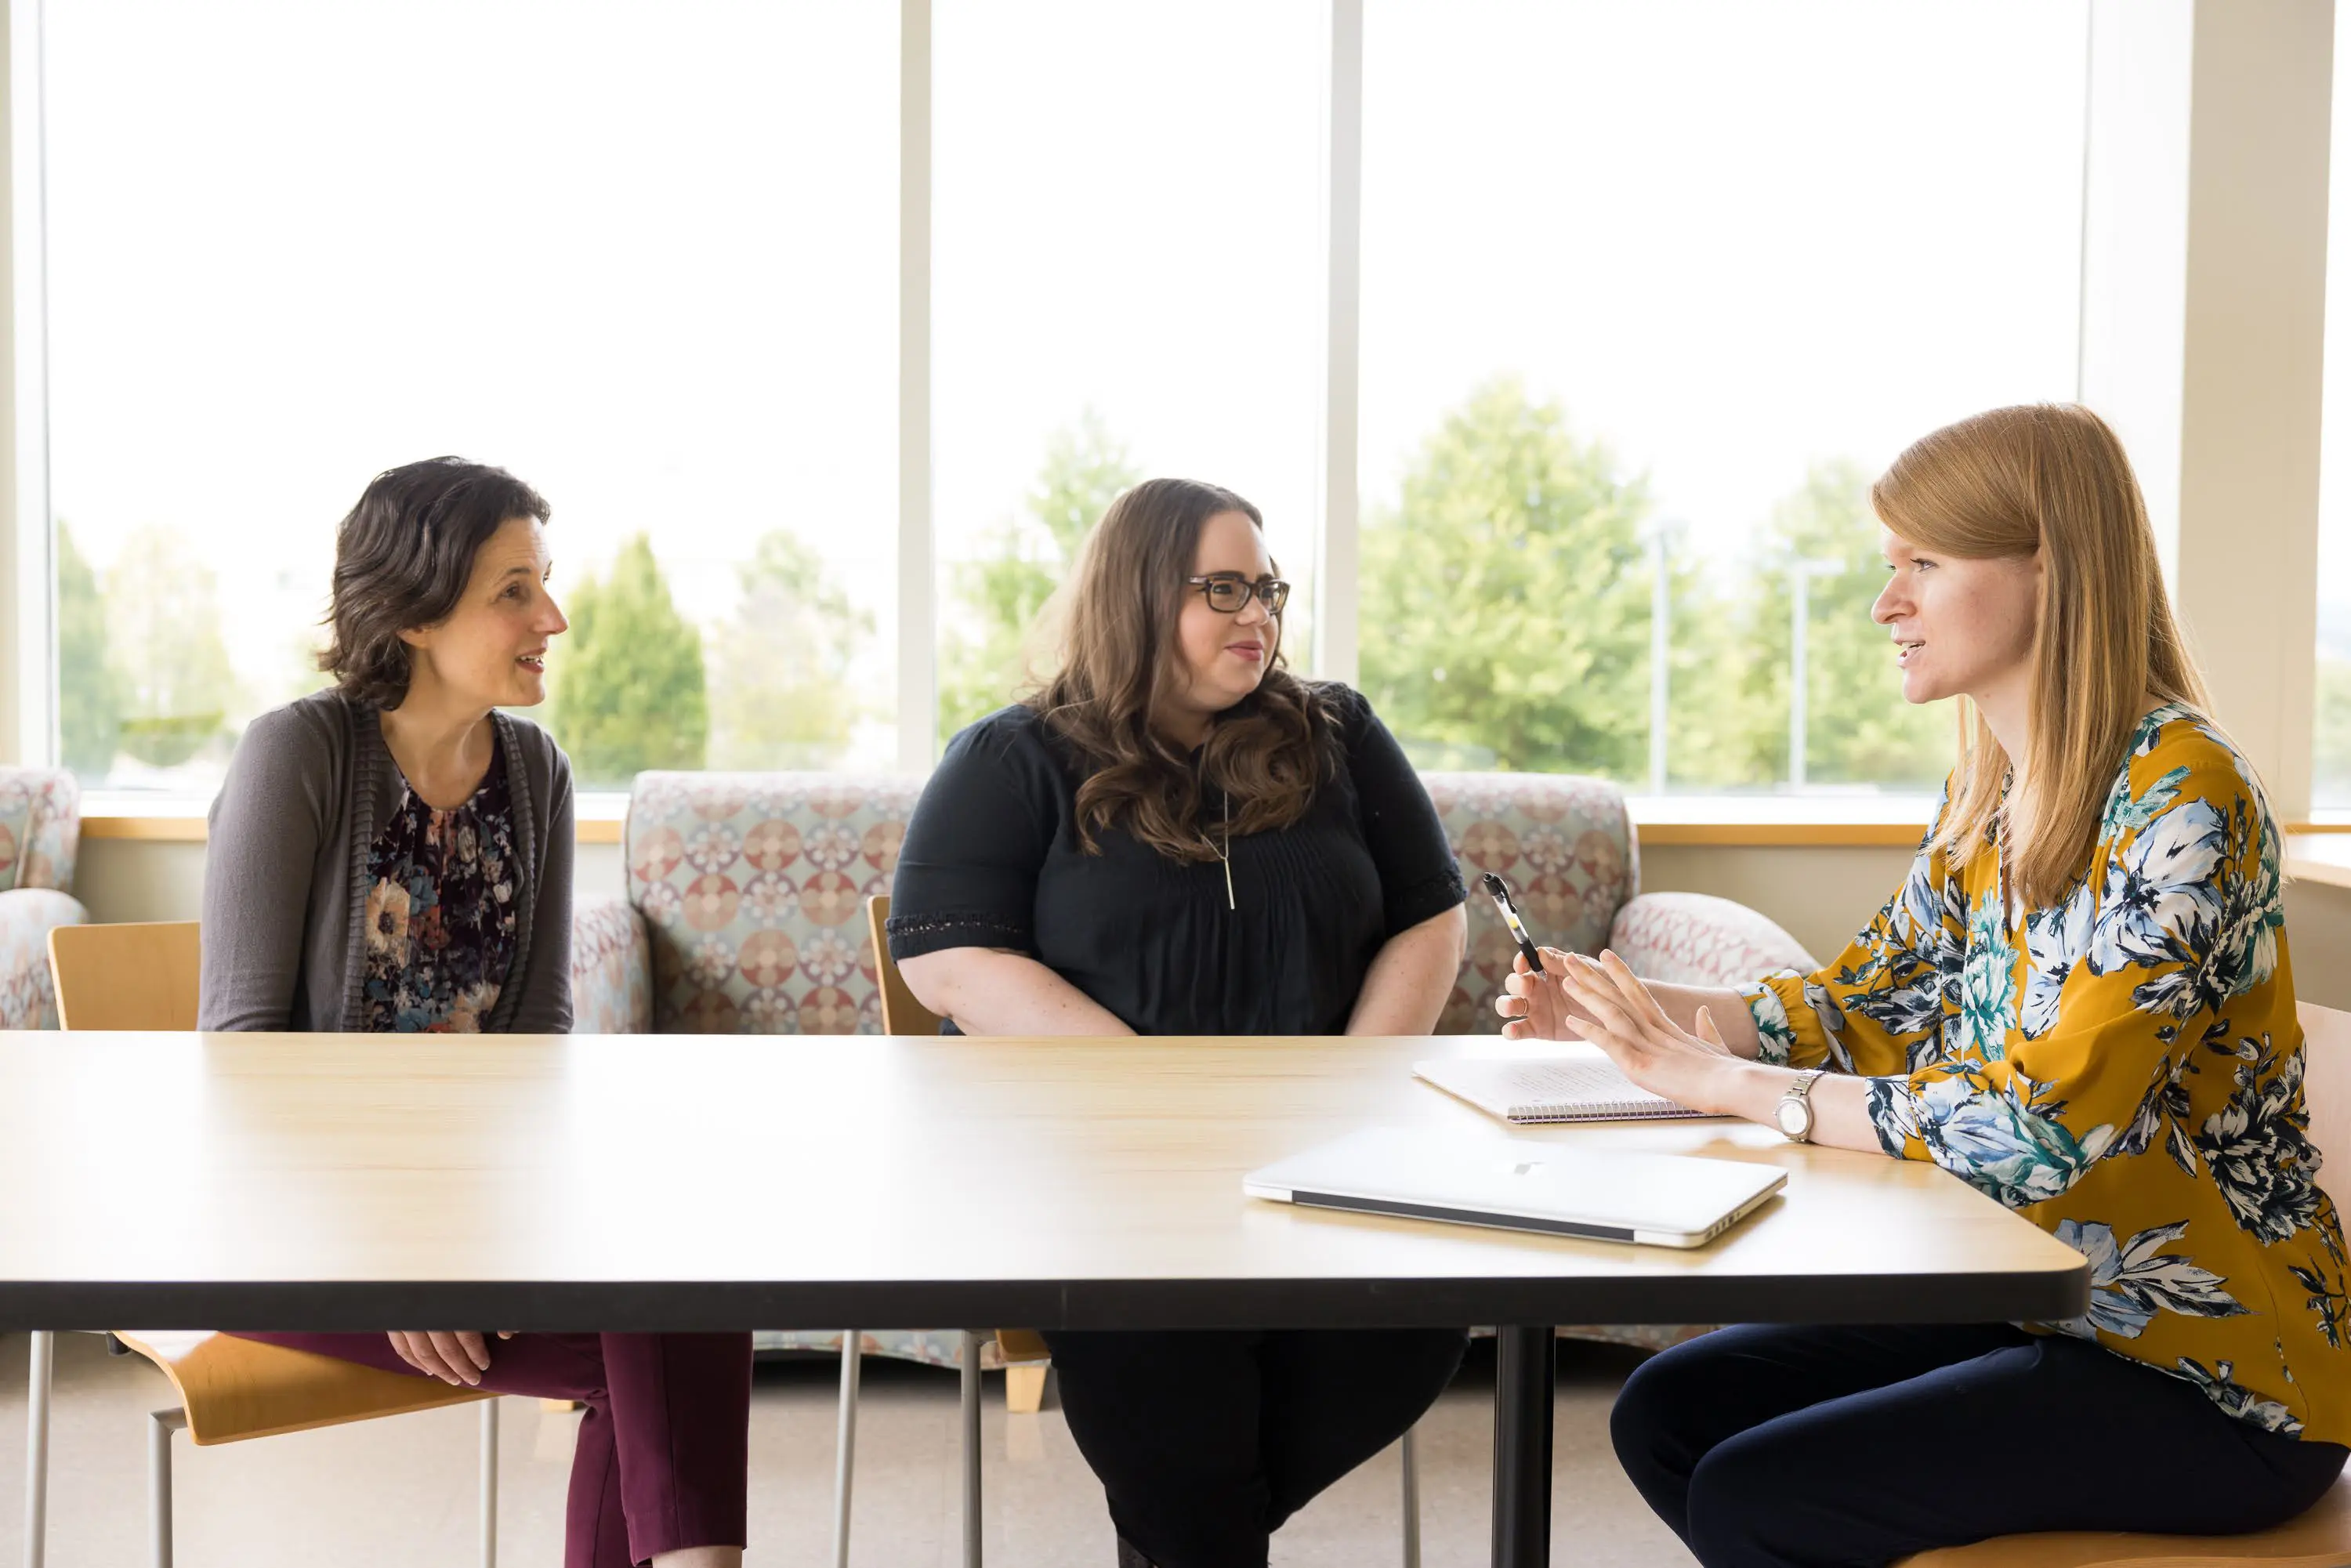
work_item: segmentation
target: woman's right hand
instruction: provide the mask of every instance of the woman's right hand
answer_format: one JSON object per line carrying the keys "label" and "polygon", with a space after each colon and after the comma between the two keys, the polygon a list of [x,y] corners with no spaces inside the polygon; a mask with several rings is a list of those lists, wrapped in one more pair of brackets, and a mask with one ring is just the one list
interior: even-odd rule
{"label": "woman's right hand", "polygon": [[386,1335],[394,1352],[418,1372],[454,1385],[477,1387],[491,1363],[485,1334],[469,1331],[449,1332],[437,1331],[419,1332],[392,1331]]}
{"label": "woman's right hand", "polygon": [[1581,1040],[1584,1038],[1577,1024],[1577,1017],[1562,988],[1559,977],[1563,973],[1567,956],[1560,950],[1541,947],[1543,962],[1541,973],[1531,971],[1522,952],[1514,956],[1514,971],[1505,978],[1505,994],[1496,998],[1494,1010],[1506,1020],[1501,1033],[1508,1039]]}

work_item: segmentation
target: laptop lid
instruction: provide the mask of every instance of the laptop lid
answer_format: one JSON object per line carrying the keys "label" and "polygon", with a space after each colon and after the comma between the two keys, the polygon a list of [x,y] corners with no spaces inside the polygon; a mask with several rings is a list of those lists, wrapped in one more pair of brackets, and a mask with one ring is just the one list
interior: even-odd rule
{"label": "laptop lid", "polygon": [[1582,1150],[1559,1143],[1494,1139],[1447,1132],[1372,1128],[1259,1168],[1244,1177],[1243,1191],[1251,1197],[1311,1206],[1681,1248],[1703,1246],[1784,1186],[1785,1172],[1768,1165],[1680,1155]]}

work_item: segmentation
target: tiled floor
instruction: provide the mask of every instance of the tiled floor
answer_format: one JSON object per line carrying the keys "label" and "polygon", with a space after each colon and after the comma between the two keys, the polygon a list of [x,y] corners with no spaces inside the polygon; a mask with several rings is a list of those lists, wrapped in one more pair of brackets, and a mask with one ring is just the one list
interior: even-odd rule
{"label": "tiled floor", "polygon": [[[368,1568],[475,1562],[476,1411],[463,1408],[201,1450],[175,1438],[177,1562],[181,1568]],[[145,1413],[170,1401],[166,1384],[138,1358],[109,1358],[94,1335],[58,1338],[52,1459],[49,1562],[53,1568],[132,1568],[146,1562]],[[853,1561],[863,1568],[954,1568],[959,1561],[956,1378],[946,1371],[869,1362],[859,1435]],[[1099,1493],[1051,1400],[1038,1417],[1008,1416],[991,1376],[984,1427],[988,1562],[1008,1568],[1113,1568],[1114,1554]],[[1567,1343],[1561,1347],[1553,1563],[1674,1568],[1691,1560],[1633,1495],[1608,1452],[1604,1418],[1614,1392],[1636,1358],[1631,1353]],[[828,1565],[837,1366],[812,1361],[761,1366],[753,1409],[750,1563],[767,1568]],[[1470,1568],[1488,1560],[1491,1359],[1481,1350],[1421,1427],[1424,1550],[1427,1568]],[[560,1562],[561,1508],[574,1416],[544,1414],[534,1400],[503,1402],[500,1561],[508,1568],[552,1568]],[[1348,1478],[1290,1523],[1275,1542],[1275,1564],[1356,1568],[1398,1562],[1398,1466],[1393,1451]],[[23,1528],[25,1336],[0,1335],[0,1563],[16,1562]]]}

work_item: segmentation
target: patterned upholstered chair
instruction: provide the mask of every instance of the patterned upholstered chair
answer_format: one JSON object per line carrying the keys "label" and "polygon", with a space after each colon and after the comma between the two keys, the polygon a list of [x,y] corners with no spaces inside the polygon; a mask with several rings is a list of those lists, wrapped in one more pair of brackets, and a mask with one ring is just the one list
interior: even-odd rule
{"label": "patterned upholstered chair", "polygon": [[[625,831],[627,900],[582,901],[575,914],[575,1028],[584,1032],[881,1033],[880,989],[863,899],[887,891],[921,780],[900,776],[649,772],[637,777]],[[1641,974],[1681,983],[1729,984],[1813,960],[1790,936],[1760,914],[1729,901],[1687,894],[1639,894],[1637,838],[1621,789],[1602,780],[1565,776],[1432,773],[1425,777],[1468,880],[1490,870],[1510,881],[1538,941],[1590,954],[1611,945]],[[1468,953],[1439,1031],[1486,1034],[1498,1027],[1489,1006],[1510,967],[1513,946],[1488,900],[1471,900]],[[946,1365],[957,1364],[961,1336],[952,1331],[867,1333],[864,1352]],[[1573,1333],[1652,1347],[1673,1343],[1696,1330],[1595,1326]],[[793,1331],[759,1335],[760,1347],[839,1351],[840,1334]]]}
{"label": "patterned upholstered chair", "polygon": [[63,770],[0,768],[0,1030],[57,1029],[58,1021],[47,952],[47,932],[57,926],[86,923],[89,912],[71,894],[79,830],[79,789],[72,773]]}
{"label": "patterned upholstered chair", "polygon": [[[904,830],[922,781],[895,776],[647,772],[634,781],[625,835],[627,899],[581,900],[574,909],[574,1029],[581,1032],[736,1033],[881,1033],[879,989],[862,902],[869,894],[887,894]],[[860,1337],[864,1352],[953,1367],[961,1358],[959,1330],[873,1332]],[[756,1336],[758,1349],[841,1350],[839,1332],[775,1330]],[[984,1365],[998,1365],[991,1342]]]}

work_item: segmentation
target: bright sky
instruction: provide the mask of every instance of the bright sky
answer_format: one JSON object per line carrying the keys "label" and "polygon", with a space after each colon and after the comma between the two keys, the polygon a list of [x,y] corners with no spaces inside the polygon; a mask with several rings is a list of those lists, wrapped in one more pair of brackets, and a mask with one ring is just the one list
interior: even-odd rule
{"label": "bright sky", "polygon": [[[507,465],[552,500],[559,574],[601,567],[625,535],[647,528],[688,612],[714,622],[733,606],[733,564],[771,527],[811,540],[878,622],[862,681],[888,706],[895,562],[896,5],[716,0],[348,4],[79,0],[47,10],[53,498],[102,569],[145,524],[190,530],[220,570],[235,658],[255,685],[275,691],[322,595],[333,525],[378,468],[446,450]],[[1367,0],[1362,468],[1367,506],[1385,501],[1425,433],[1479,380],[1512,370],[1613,445],[1708,547],[1731,545],[1822,455],[1878,464],[1932,425],[1991,404],[2074,393],[2085,19],[2084,0]],[[1147,471],[1187,473],[1235,486],[1264,507],[1286,570],[1306,575],[1319,501],[1328,10],[1312,0],[935,0],[935,453],[939,552],[952,559],[1016,508],[1052,431],[1095,405]],[[893,747],[877,720],[855,760],[885,764]]]}

